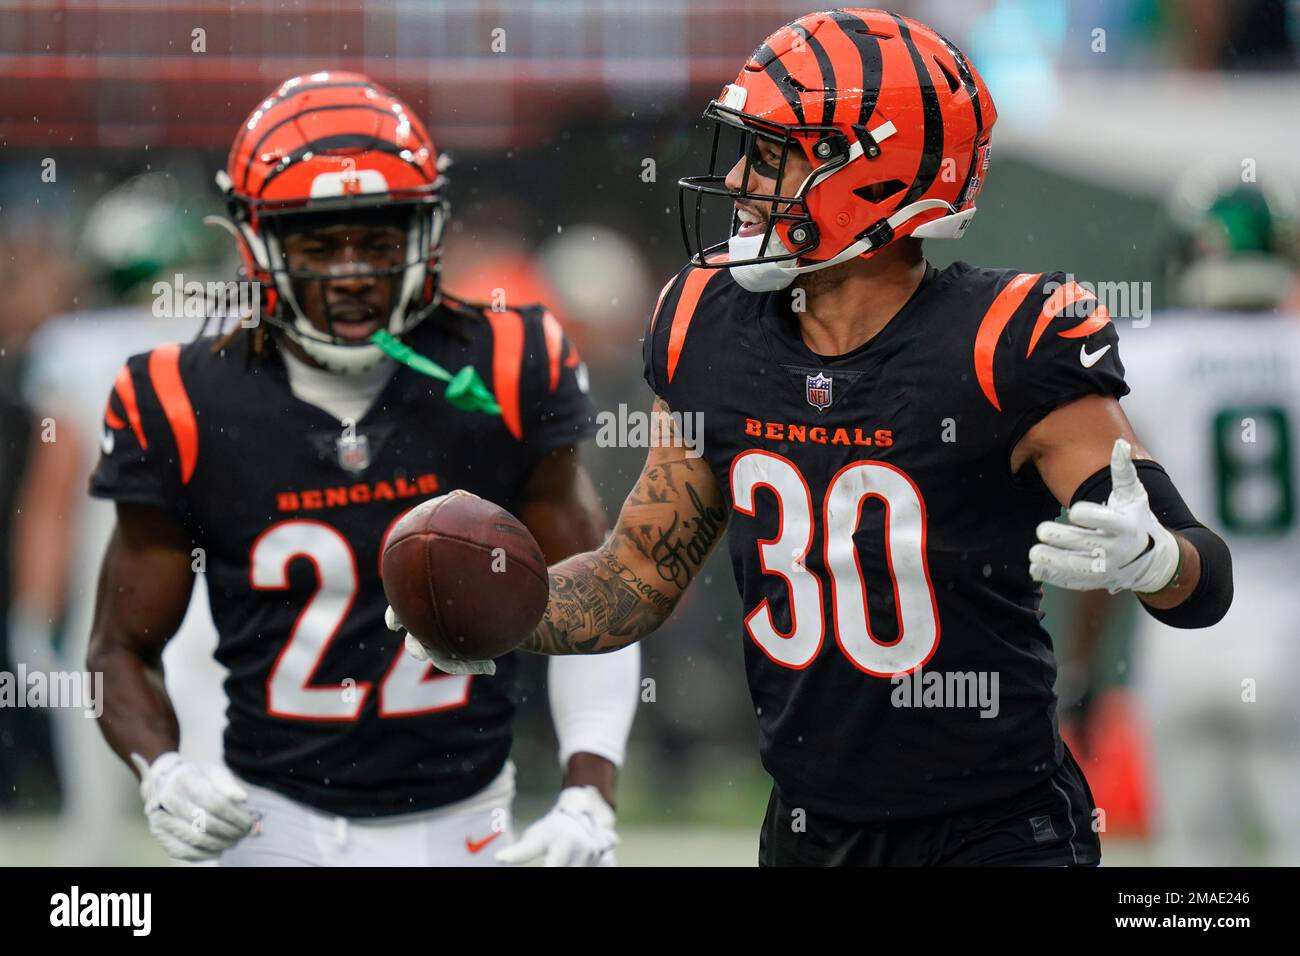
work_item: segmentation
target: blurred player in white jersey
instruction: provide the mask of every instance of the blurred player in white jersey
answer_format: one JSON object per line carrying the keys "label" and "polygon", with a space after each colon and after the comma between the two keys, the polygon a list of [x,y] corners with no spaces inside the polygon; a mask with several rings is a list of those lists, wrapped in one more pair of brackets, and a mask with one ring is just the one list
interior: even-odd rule
{"label": "blurred player in white jersey", "polygon": [[[90,631],[99,563],[114,524],[114,507],[85,495],[85,482],[98,457],[104,400],[127,357],[194,334],[197,320],[154,315],[150,290],[153,279],[165,279],[170,287],[175,270],[201,282],[200,265],[210,269],[197,217],[183,209],[180,184],[167,174],[151,173],[133,178],[105,195],[89,212],[79,254],[108,300],[138,303],[60,315],[44,325],[32,343],[24,391],[38,418],[52,420],[54,442],[36,442],[23,493],[23,512],[14,537],[31,586],[17,595],[11,642],[17,658],[40,670],[82,671]],[[122,862],[123,824],[138,814],[138,784],[104,744],[95,721],[86,719],[80,709],[54,708],[50,710],[63,799],[57,860],[64,865],[104,865]],[[222,683],[226,671],[212,657],[216,636],[200,575],[198,598],[192,602],[182,627],[163,655],[167,686],[181,724],[181,753],[194,761],[221,763],[226,703]],[[55,650],[54,631],[60,621],[63,643]]]}
{"label": "blurred player in white jersey", "polygon": [[[1125,335],[1123,359],[1132,390],[1121,405],[1153,453],[1176,481],[1189,507],[1225,538],[1233,557],[1236,598],[1223,621],[1202,631],[1176,631],[1145,615],[1138,616],[1133,649],[1134,687],[1151,751],[1155,790],[1152,818],[1158,863],[1178,865],[1300,864],[1300,704],[1294,690],[1300,680],[1300,591],[1295,572],[1300,556],[1297,457],[1300,453],[1300,316],[1295,309],[1296,267],[1293,203],[1288,189],[1241,183],[1240,171],[1209,164],[1186,174],[1175,192],[1170,210],[1180,237],[1167,276],[1176,309]],[[1088,670],[1113,598],[1100,591],[1080,595],[1081,643],[1075,669]]]}

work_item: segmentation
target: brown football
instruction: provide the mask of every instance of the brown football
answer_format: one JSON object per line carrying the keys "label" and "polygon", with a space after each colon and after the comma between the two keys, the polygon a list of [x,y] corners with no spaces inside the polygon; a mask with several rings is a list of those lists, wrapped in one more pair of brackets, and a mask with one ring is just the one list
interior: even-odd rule
{"label": "brown football", "polygon": [[512,650],[528,637],[543,617],[549,596],[549,578],[543,552],[529,531],[511,514],[495,504],[466,492],[455,491],[421,503],[401,518],[390,532],[382,553],[381,575],[386,596],[401,624],[424,645],[439,652],[477,661],[495,658]]}

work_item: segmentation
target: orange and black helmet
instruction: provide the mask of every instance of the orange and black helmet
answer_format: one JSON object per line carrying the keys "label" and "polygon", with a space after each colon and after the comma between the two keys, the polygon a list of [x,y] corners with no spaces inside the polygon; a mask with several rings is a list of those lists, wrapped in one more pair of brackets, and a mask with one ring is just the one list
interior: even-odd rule
{"label": "orange and black helmet", "polygon": [[234,140],[226,167],[216,178],[227,198],[247,273],[262,284],[264,317],[328,369],[345,372],[361,371],[378,361],[379,352],[372,344],[345,339],[314,327],[303,314],[297,290],[303,282],[328,280],[337,274],[289,269],[282,249],[286,230],[307,222],[380,222],[401,227],[406,237],[399,254],[349,271],[393,279],[393,292],[384,331],[398,337],[431,313],[439,300],[438,285],[442,235],[447,216],[445,157],[440,157],[423,123],[402,100],[360,73],[328,71],[295,77],[284,82],[249,115]]}
{"label": "orange and black helmet", "polygon": [[[757,48],[734,81],[708,107],[704,116],[716,123],[711,174],[679,180],[683,236],[694,264],[701,266],[778,266],[787,284],[797,274],[874,253],[897,237],[958,238],[968,225],[988,167],[990,135],[997,114],[987,86],[961,51],[930,27],[886,11],[849,8],[809,14],[777,30]],[[768,205],[767,229],[751,243],[734,243],[739,223],[733,213],[729,238],[708,244],[702,236],[703,204],[708,196]],[[798,149],[811,163],[812,172],[788,195],[749,192],[750,173],[758,157],[756,139],[765,139],[781,148],[780,166],[759,171],[781,183],[791,149]],[[718,166],[722,131],[737,130],[746,173],[739,193],[725,186],[727,168]]]}

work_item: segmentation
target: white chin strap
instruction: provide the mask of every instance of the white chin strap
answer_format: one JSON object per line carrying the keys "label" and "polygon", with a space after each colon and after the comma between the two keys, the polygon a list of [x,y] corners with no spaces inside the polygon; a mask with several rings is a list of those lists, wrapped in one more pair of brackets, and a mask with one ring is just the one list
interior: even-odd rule
{"label": "white chin strap", "polygon": [[[830,259],[801,266],[789,264],[798,260],[790,258],[782,262],[768,262],[731,267],[730,271],[735,281],[749,292],[777,291],[790,285],[798,275],[834,266],[877,248],[870,239],[859,239]],[[957,239],[963,235],[977,208],[973,206],[958,212],[945,200],[931,199],[914,202],[896,211],[886,219],[891,233],[917,215],[937,209],[947,209],[948,214],[918,227],[910,234],[919,238],[942,239]],[[862,143],[856,141],[849,150],[848,160],[832,169],[817,170],[810,174],[795,195],[805,196],[817,184],[849,166],[854,160],[863,155]],[[729,258],[735,260],[758,257],[764,234],[760,233],[752,236],[732,236],[729,241]],[[788,257],[793,255],[773,229],[766,255]],[[869,131],[878,144],[898,131],[890,120]]]}
{"label": "white chin strap", "polygon": [[[731,267],[731,274],[742,287],[751,292],[777,291],[790,285],[798,275],[827,268],[852,259],[876,248],[869,239],[861,239],[851,244],[832,258],[802,266],[791,265],[787,262],[767,262]],[[949,210],[950,214],[918,227],[910,234],[919,238],[944,239],[960,239],[976,211],[976,206],[954,213],[950,204],[942,200],[932,199],[909,204],[887,218],[890,229],[894,230],[918,214],[941,208]],[[729,242],[729,259],[743,259],[757,256],[764,236],[760,233],[752,236],[732,236]],[[773,230],[768,246],[768,254],[790,256],[790,251]]]}

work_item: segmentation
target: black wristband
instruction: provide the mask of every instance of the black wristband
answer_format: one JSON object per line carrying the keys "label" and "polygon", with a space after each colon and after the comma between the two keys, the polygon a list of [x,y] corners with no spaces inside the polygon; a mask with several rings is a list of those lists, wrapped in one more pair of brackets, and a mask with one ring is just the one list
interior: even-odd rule
{"label": "black wristband", "polygon": [[[1164,469],[1154,461],[1144,459],[1133,462],[1146,491],[1152,512],[1163,526],[1187,539],[1197,551],[1200,559],[1200,575],[1197,585],[1186,599],[1174,608],[1160,610],[1141,603],[1147,613],[1164,624],[1180,628],[1197,628],[1210,626],[1221,620],[1231,605],[1233,594],[1231,553],[1219,536],[1196,520]],[[1078,487],[1070,504],[1083,500],[1105,503],[1112,489],[1110,471],[1109,465],[1090,476]]]}
{"label": "black wristband", "polygon": [[1210,529],[1197,525],[1189,528],[1177,529],[1177,533],[1187,539],[1197,551],[1200,558],[1200,575],[1197,585],[1185,600],[1173,608],[1159,609],[1143,604],[1144,609],[1155,619],[1171,627],[1184,628],[1196,628],[1207,627],[1217,623],[1226,615],[1233,599],[1232,565],[1230,552],[1225,542]]}

